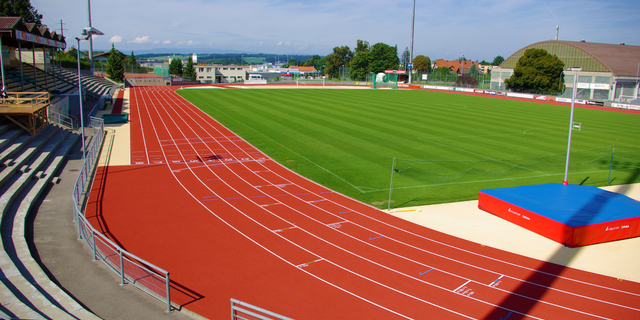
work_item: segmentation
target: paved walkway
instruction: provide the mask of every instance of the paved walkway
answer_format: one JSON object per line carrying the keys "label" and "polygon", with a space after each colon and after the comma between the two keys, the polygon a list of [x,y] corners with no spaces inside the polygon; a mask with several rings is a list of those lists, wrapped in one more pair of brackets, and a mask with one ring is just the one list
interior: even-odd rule
{"label": "paved walkway", "polygon": [[[77,229],[72,220],[71,199],[72,188],[81,164],[81,153],[79,144],[71,155],[68,163],[60,174],[61,180],[60,184],[53,186],[40,207],[34,221],[34,239],[37,259],[41,260],[47,268],[51,277],[92,311],[104,319],[185,319],[189,316],[199,318],[185,310],[168,314],[164,312],[166,308],[163,304],[131,286],[120,287],[118,277],[102,263],[91,261],[91,252],[83,242],[77,240]],[[631,239],[570,249],[477,208],[477,200],[392,210],[391,214],[434,229],[479,243],[539,259],[611,276],[640,282],[640,238]],[[130,165],[129,123],[105,125],[107,133],[104,147],[99,166]],[[640,201],[640,184],[607,187],[603,189],[625,194]],[[123,113],[129,113],[128,90],[124,98]],[[105,112],[111,113],[110,106]]]}
{"label": "paved walkway", "polygon": [[[60,183],[52,186],[41,203],[33,220],[32,238],[33,242],[31,249],[35,259],[40,262],[49,277],[88,309],[103,319],[184,319],[201,318],[197,315],[189,314],[186,310],[167,313],[165,304],[131,285],[121,287],[119,277],[102,263],[92,260],[92,253],[82,240],[78,240],[78,235],[72,212],[72,190],[82,164],[81,144],[77,143],[65,166],[59,174]],[[107,136],[105,143],[105,152],[114,147],[110,141],[117,130],[110,128],[111,136]],[[87,106],[87,113],[92,106]]]}

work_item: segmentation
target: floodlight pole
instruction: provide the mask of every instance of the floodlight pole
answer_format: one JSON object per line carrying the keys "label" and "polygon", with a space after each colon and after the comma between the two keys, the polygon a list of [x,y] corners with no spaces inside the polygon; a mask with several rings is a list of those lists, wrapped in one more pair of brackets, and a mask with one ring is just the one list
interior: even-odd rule
{"label": "floodlight pole", "polygon": [[563,183],[563,185],[568,185],[568,171],[570,155],[571,141],[572,134],[573,128],[573,124],[574,108],[577,89],[577,80],[578,74],[577,72],[574,74],[573,89],[571,107],[570,124],[569,128],[568,143],[566,160],[565,173]]}
{"label": "floodlight pole", "polygon": [[[81,79],[81,75],[80,52],[80,40],[90,40],[93,35],[103,35],[102,32],[92,27],[88,27],[83,30],[82,34],[85,38],[80,38],[76,37],[77,43],[77,52],[78,74],[78,88],[79,98],[80,120],[80,126],[82,142],[82,147],[83,159],[86,159],[86,157],[84,127],[83,104],[82,86]],[[93,75],[93,70],[91,70],[91,75]]]}
{"label": "floodlight pole", "polygon": [[[640,62],[638,62],[638,71],[636,71],[636,99],[638,99],[638,92],[640,92],[640,86],[638,86],[638,76],[640,73]],[[4,82],[3,85],[4,87]]]}
{"label": "floodlight pole", "polygon": [[[90,73],[93,77],[94,66],[93,65],[93,48],[92,37],[90,36],[88,37],[89,43],[88,56],[90,64]],[[92,26],[91,19],[91,9],[90,0],[87,0],[88,23],[89,28],[93,27]]]}
{"label": "floodlight pole", "polygon": [[[83,39],[76,37],[77,43],[77,51],[78,73],[78,92],[79,98],[80,120],[80,125],[82,148],[82,157],[84,161],[86,158],[85,143],[84,128],[83,119],[84,121],[83,110],[83,99],[82,90],[81,75],[80,52],[80,41],[87,39]],[[90,38],[90,35],[86,36]]]}
{"label": "floodlight pole", "polygon": [[[412,66],[413,54],[414,32],[415,16],[415,0],[413,0],[412,20],[411,31],[410,51],[410,58],[409,62]],[[413,83],[412,82],[412,68],[409,68],[409,84]]]}

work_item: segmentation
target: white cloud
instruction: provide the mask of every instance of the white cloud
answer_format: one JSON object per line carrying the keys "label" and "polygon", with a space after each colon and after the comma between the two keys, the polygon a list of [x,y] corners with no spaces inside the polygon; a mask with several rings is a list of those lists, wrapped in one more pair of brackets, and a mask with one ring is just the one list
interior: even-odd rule
{"label": "white cloud", "polygon": [[121,43],[122,41],[122,37],[117,35],[113,35],[115,36],[111,37],[109,41],[112,43]]}
{"label": "white cloud", "polygon": [[[380,42],[398,46],[399,55],[410,43],[411,17],[412,9],[410,1],[352,0],[299,1],[244,0],[236,1],[184,0],[179,2],[164,0],[154,2],[154,7],[143,1],[111,0],[92,3],[95,26],[107,35],[94,38],[94,49],[109,50],[112,43],[120,43],[122,50],[175,46],[177,42],[189,39],[207,45],[215,38],[213,46],[221,50],[264,51],[268,53],[287,53],[309,43],[303,53],[326,55],[333,47],[347,45],[353,49],[358,38],[373,44]],[[423,54],[433,58],[456,58],[463,54],[470,59],[490,60],[499,55],[506,57],[527,45],[555,37],[555,25],[560,25],[560,39],[567,40],[612,43],[624,42],[628,45],[640,45],[640,33],[631,31],[640,29],[639,8],[636,1],[589,0],[587,5],[575,0],[544,1],[481,0],[472,3],[473,10],[460,11],[460,1],[426,1],[416,2],[414,55]],[[71,40],[86,26],[86,19],[76,19],[86,15],[86,6],[77,5],[60,6],[61,0],[39,1],[38,10],[56,19],[45,19],[52,29],[59,25],[54,21],[64,20]],[[502,32],[500,37],[486,38],[486,30]],[[210,12],[226,12],[212,20]],[[376,21],[376,28],[366,27],[369,21]],[[194,20],[199,22],[198,28],[191,27]],[[131,10],[121,11],[122,6],[128,6]],[[451,12],[456,12],[456,18],[451,20]],[[116,15],[118,19],[104,19]],[[595,16],[599,19],[583,19]],[[156,38],[161,42],[154,45]]]}
{"label": "white cloud", "polygon": [[160,40],[155,40],[154,39],[153,44],[159,44],[160,42]]}
{"label": "white cloud", "polygon": [[149,36],[142,36],[144,37],[139,37],[135,38],[132,42],[138,44],[142,44],[149,43],[151,41]]}

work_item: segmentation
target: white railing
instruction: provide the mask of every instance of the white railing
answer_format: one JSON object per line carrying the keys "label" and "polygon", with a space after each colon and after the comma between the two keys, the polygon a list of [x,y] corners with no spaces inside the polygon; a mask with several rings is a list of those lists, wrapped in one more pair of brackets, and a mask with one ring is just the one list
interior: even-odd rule
{"label": "white railing", "polygon": [[132,284],[153,297],[167,304],[167,313],[172,311],[170,296],[170,280],[168,272],[126,251],[93,227],[84,216],[83,212],[85,200],[88,196],[87,188],[90,184],[104,138],[104,124],[102,119],[91,117],[91,124],[94,128],[95,136],[86,153],[83,165],[75,184],[72,197],[73,201],[74,219],[77,223],[79,237],[92,249],[93,259],[102,261],[113,271],[120,276],[120,285]]}
{"label": "white railing", "polygon": [[265,309],[258,307],[236,299],[231,298],[231,319],[234,320],[240,319],[241,320],[255,319],[266,320],[293,320],[292,318],[286,317]]}
{"label": "white railing", "polygon": [[78,130],[78,122],[77,118],[68,114],[64,114],[55,110],[51,108],[49,110],[49,120],[54,123],[65,128],[73,130]]}

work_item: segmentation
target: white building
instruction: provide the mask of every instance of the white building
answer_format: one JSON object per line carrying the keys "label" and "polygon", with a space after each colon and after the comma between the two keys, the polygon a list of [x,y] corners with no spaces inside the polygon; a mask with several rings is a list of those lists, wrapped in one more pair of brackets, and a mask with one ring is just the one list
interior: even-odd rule
{"label": "white building", "polygon": [[551,54],[556,56],[565,64],[564,83],[566,87],[565,96],[571,96],[573,88],[574,77],[577,76],[577,98],[586,99],[620,101],[637,99],[639,94],[639,87],[638,70],[640,70],[640,46],[636,46],[621,44],[610,44],[549,40],[532,44],[519,50],[504,61],[499,68],[492,69],[491,90],[505,90],[504,80],[510,78],[518,61],[527,49],[534,48],[544,49]]}
{"label": "white building", "polygon": [[197,76],[196,78],[199,83],[227,83],[242,82],[247,79],[247,75],[251,70],[250,66],[244,65],[219,65],[199,64],[194,66]]}

